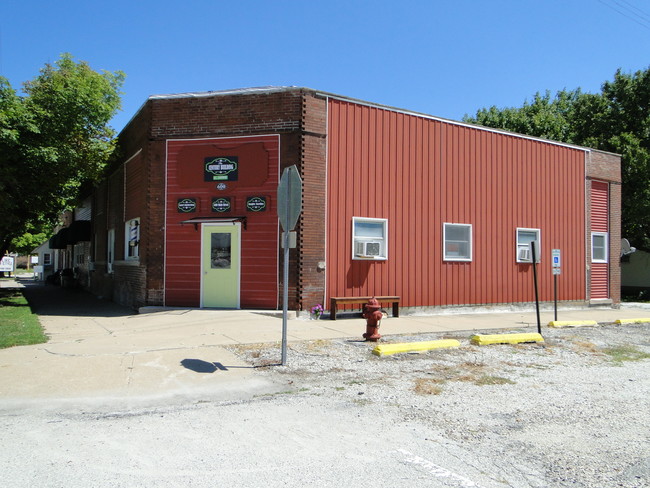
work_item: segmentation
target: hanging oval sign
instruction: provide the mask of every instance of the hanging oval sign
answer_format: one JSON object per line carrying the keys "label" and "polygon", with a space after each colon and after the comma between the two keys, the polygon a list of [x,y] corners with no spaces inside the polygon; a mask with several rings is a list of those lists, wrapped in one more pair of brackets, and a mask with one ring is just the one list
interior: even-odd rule
{"label": "hanging oval sign", "polygon": [[219,213],[227,212],[231,210],[231,203],[230,198],[224,197],[217,198],[212,198],[212,210],[215,212],[221,212]]}
{"label": "hanging oval sign", "polygon": [[267,204],[266,197],[253,196],[255,197],[248,197],[246,201],[246,206],[249,211],[258,212],[266,210]]}
{"label": "hanging oval sign", "polygon": [[184,198],[178,199],[177,206],[178,212],[183,213],[188,213],[195,212],[197,207],[197,202],[195,198]]}

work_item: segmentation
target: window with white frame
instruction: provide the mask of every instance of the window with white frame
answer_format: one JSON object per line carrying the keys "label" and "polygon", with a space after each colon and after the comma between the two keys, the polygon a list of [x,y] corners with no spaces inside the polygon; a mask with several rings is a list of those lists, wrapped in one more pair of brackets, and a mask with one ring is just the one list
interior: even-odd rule
{"label": "window with white frame", "polygon": [[353,217],[353,226],[352,233],[353,237],[352,248],[352,258],[358,260],[366,260],[370,259],[379,260],[383,260],[387,259],[388,251],[388,219]]}
{"label": "window with white frame", "polygon": [[472,261],[472,224],[443,223],[444,261]]}
{"label": "window with white frame", "polygon": [[600,232],[592,232],[592,262],[599,263],[608,263],[608,234]]}
{"label": "window with white frame", "polygon": [[541,260],[541,230],[532,228],[516,228],[516,240],[517,244],[516,251],[516,262],[521,263],[533,263],[533,252],[531,243],[535,242],[536,261],[538,264]]}
{"label": "window with white frame", "polygon": [[43,256],[43,265],[45,266],[49,266],[52,264],[51,259],[51,254],[49,253],[44,253]]}
{"label": "window with white frame", "polygon": [[140,226],[140,218],[135,218],[126,222],[125,227],[125,250],[124,255],[126,260],[139,259]]}

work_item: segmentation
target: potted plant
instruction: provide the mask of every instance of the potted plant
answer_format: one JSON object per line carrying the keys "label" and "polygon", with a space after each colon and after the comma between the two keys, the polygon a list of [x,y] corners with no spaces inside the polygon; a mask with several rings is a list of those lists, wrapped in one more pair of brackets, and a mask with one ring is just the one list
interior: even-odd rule
{"label": "potted plant", "polygon": [[317,304],[310,309],[311,313],[311,318],[314,320],[318,320],[322,314],[324,310],[322,305],[321,304]]}

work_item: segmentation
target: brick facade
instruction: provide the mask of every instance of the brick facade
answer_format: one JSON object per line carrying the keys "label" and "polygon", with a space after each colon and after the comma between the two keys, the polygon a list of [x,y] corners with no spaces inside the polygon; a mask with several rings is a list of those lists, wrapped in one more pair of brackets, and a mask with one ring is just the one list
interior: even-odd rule
{"label": "brick facade", "polygon": [[[618,306],[620,302],[621,278],[620,256],[621,248],[621,202],[622,192],[621,159],[619,155],[596,150],[592,150],[586,153],[586,199],[587,207],[586,211],[587,225],[587,230],[585,238],[585,244],[587,251],[586,267],[589,276],[591,269],[591,223],[589,219],[591,214],[591,182],[595,180],[609,183],[609,281],[610,297],[614,306]],[[587,289],[587,296],[591,295],[591,290]],[[591,283],[588,278],[587,283]]]}
{"label": "brick facade", "polygon": [[303,102],[303,128],[301,136],[301,154],[303,185],[303,212],[300,219],[300,235],[301,251],[298,265],[300,278],[298,292],[300,310],[308,310],[317,304],[322,304],[327,308],[327,300],[324,295],[325,283],[325,269],[318,264],[325,262],[325,226],[326,176],[326,139],[327,135],[326,100],[312,95],[305,95]]}
{"label": "brick facade", "polygon": [[[96,226],[94,254],[95,269],[91,291],[131,307],[165,304],[164,287],[165,174],[166,152],[166,140],[235,137],[268,134],[280,134],[280,169],[295,164],[301,169],[303,153],[311,155],[314,151],[303,135],[303,119],[305,115],[305,93],[299,89],[267,89],[259,91],[249,90],[226,93],[151,97],[121,133],[119,139],[120,156],[115,162],[109,177],[96,188],[94,204]],[[298,271],[304,261],[296,249],[290,252],[290,308],[300,308],[303,290],[311,287]],[[136,217],[141,218],[140,237],[140,257],[138,262],[125,262],[123,248],[125,221]],[[106,259],[107,231],[111,228],[115,229],[115,260],[113,273],[108,273]],[[322,125],[316,128],[324,138],[325,112],[319,116]],[[324,151],[321,143],[320,166],[324,168]],[[279,295],[278,306],[283,301]]]}

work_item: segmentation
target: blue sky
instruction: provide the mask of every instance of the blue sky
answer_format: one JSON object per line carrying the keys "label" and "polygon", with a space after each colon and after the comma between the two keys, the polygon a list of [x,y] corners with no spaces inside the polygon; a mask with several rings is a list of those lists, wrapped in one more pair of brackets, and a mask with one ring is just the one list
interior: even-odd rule
{"label": "blue sky", "polygon": [[120,131],[150,95],[273,85],[303,86],[456,120],[486,106],[519,106],[537,91],[581,88],[593,93],[620,68],[629,72],[650,67],[650,4],[643,0],[373,0],[322,0],[155,1],[145,0],[83,1],[3,0],[0,4],[0,73],[16,88],[36,75],[46,62],[55,62],[61,53],[69,52],[78,60],[85,60],[96,70],[123,70],[126,74],[122,111],[111,124]]}

